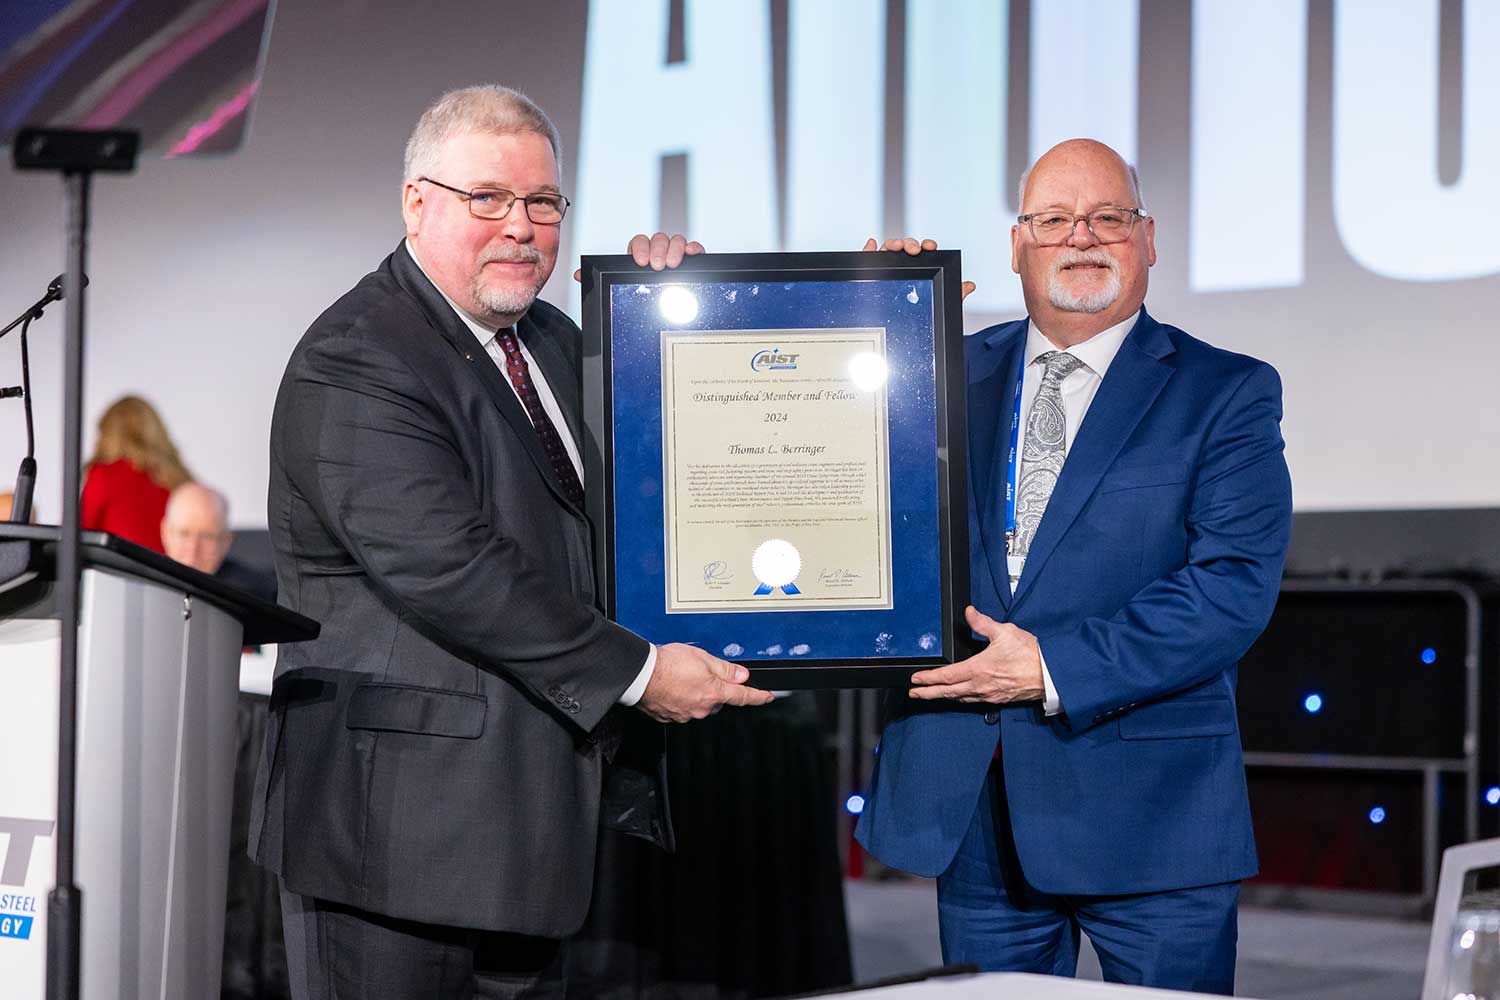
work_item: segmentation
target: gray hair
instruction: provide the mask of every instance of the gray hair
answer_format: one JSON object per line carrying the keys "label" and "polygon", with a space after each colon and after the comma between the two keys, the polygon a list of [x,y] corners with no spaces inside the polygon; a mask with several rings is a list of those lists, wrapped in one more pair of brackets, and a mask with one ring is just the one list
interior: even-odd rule
{"label": "gray hair", "polygon": [[165,520],[169,523],[176,523],[182,512],[182,505],[189,502],[190,497],[196,496],[210,501],[216,508],[223,530],[228,530],[229,504],[224,494],[217,490],[195,481],[191,480],[180,485],[171,492],[165,512]]}
{"label": "gray hair", "polygon": [[[1135,164],[1125,163],[1136,207],[1144,210],[1144,200],[1138,172]],[[1024,195],[1035,163],[1024,171],[1019,180],[1017,191],[1017,211],[1022,213],[1024,204]]]}
{"label": "gray hair", "polygon": [[485,84],[466,87],[445,93],[422,113],[405,146],[404,179],[409,181],[430,171],[444,144],[455,135],[473,132],[501,135],[532,133],[545,137],[551,146],[560,170],[562,158],[560,135],[555,125],[540,107],[518,90],[496,84]]}

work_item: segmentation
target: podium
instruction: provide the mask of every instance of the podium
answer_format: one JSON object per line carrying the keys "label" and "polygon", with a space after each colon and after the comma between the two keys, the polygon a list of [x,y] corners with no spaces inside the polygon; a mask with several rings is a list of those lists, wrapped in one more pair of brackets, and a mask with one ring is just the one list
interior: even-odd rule
{"label": "podium", "polygon": [[[319,624],[147,550],[107,534],[83,533],[79,651],[76,880],[83,894],[81,981],[84,998],[211,997],[219,993],[234,761],[240,652],[245,645],[303,641],[317,636]],[[57,762],[59,627],[54,601],[58,528],[0,524],[0,886],[0,979],[6,995],[27,1000],[44,996],[47,894],[53,884]]]}

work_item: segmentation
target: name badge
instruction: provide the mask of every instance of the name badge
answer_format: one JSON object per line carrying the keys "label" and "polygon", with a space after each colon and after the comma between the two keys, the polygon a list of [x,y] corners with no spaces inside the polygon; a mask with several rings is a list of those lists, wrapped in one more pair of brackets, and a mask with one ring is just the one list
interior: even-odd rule
{"label": "name badge", "polygon": [[1027,556],[1021,555],[1007,555],[1008,574],[1012,582],[1019,580],[1022,574]]}

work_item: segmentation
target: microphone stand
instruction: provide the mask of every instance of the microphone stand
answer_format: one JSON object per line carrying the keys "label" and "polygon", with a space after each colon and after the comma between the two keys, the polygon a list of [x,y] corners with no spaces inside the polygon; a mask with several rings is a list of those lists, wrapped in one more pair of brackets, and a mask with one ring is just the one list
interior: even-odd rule
{"label": "microphone stand", "polygon": [[[50,284],[45,295],[0,331],[1,339],[19,324],[21,329],[22,386],[0,389],[0,399],[19,395],[23,400],[27,438],[27,452],[20,465],[13,495],[10,523],[24,524],[30,522],[36,477],[35,442],[31,387],[29,375],[29,354],[28,329],[32,321],[41,318],[47,305],[64,297],[64,275],[58,275]],[[80,287],[86,286],[89,280],[85,274]]]}
{"label": "microphone stand", "polygon": [[16,135],[12,152],[16,168],[61,171],[67,204],[66,226],[67,250],[65,321],[63,509],[56,571],[61,638],[59,687],[58,776],[55,885],[48,899],[46,1000],[79,1000],[80,982],[82,899],[74,878],[77,723],[77,683],[81,556],[80,535],[80,500],[84,333],[84,286],[91,178],[95,171],[128,172],[134,169],[139,143],[138,132],[22,128]]}
{"label": "microphone stand", "polygon": [[22,327],[20,336],[22,367],[22,394],[27,440],[27,451],[20,464],[12,501],[11,523],[25,524],[30,523],[37,468],[34,456],[35,442],[31,384],[29,374],[29,348],[27,330],[30,324],[29,319]]}

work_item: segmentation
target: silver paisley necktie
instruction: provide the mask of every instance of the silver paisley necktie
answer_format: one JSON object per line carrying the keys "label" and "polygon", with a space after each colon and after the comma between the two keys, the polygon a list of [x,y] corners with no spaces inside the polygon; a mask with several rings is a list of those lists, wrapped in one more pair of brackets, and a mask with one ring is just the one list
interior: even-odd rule
{"label": "silver paisley necktie", "polygon": [[1042,380],[1027,419],[1016,505],[1016,536],[1012,555],[1026,555],[1035,535],[1063,466],[1066,455],[1066,424],[1061,392],[1062,382],[1083,364],[1077,357],[1062,351],[1048,351],[1037,358],[1044,366]]}

